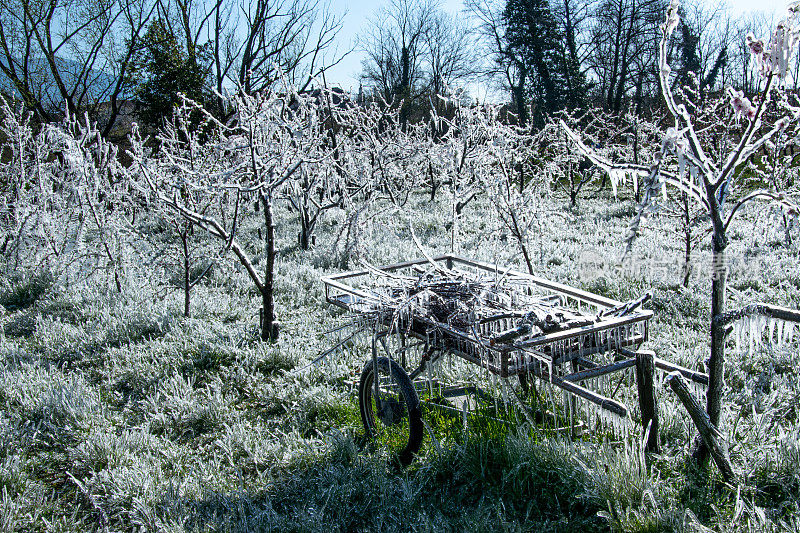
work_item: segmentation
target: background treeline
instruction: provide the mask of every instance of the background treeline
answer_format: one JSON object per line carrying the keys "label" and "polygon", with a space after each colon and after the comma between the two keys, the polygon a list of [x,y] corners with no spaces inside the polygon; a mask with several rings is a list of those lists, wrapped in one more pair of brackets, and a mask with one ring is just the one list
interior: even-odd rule
{"label": "background treeline", "polygon": [[[351,51],[338,40],[344,16],[318,0],[102,0],[90,3],[83,0],[11,0],[0,5],[0,92],[19,101],[43,123],[86,111],[99,123],[103,137],[128,135],[131,119],[156,129],[179,103],[178,92],[200,103],[220,118],[229,118],[232,111],[218,94],[239,88],[247,93],[270,89],[281,75],[301,91],[328,84],[324,73]],[[401,122],[425,118],[436,101],[431,95],[446,94],[455,87],[488,87],[493,99],[510,102],[514,121],[541,126],[547,116],[564,109],[594,106],[616,113],[658,106],[657,57],[658,26],[667,6],[663,0],[467,0],[462,14],[448,14],[436,0],[392,0],[369,19],[354,48],[364,53],[358,98],[377,97],[401,107]],[[700,89],[711,93],[729,85],[748,94],[758,90],[758,81],[751,73],[745,35],[765,25],[764,15],[735,16],[723,4],[693,0],[683,4],[681,23],[668,55],[677,88],[696,76]]]}

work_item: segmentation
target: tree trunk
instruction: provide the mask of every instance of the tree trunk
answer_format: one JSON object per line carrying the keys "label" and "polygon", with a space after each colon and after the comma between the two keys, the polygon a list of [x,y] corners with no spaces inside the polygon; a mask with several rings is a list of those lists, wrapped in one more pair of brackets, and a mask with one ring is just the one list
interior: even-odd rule
{"label": "tree trunk", "polygon": [[404,46],[401,52],[401,64],[402,72],[401,85],[400,89],[402,101],[400,113],[401,130],[405,133],[409,116],[410,98],[410,60],[408,47]]}
{"label": "tree trunk", "polygon": [[712,305],[711,314],[712,318],[711,333],[711,353],[708,364],[709,378],[709,386],[707,394],[707,411],[710,421],[714,426],[719,427],[721,410],[721,400],[724,383],[724,358],[725,328],[722,324],[714,324],[714,318],[723,314],[725,310],[725,299],[727,268],[727,259],[726,255],[727,239],[724,231],[716,234],[713,241],[712,270]]}
{"label": "tree trunk", "polygon": [[635,7],[632,7],[628,28],[626,32],[622,54],[620,61],[620,68],[618,82],[618,87],[615,96],[614,105],[613,109],[616,113],[620,113],[622,106],[622,99],[625,92],[625,85],[627,81],[629,66],[630,62],[629,51],[630,44],[633,38],[634,30],[634,22],[636,14]]}
{"label": "tree trunk", "polygon": [[575,208],[577,204],[577,197],[579,193],[579,186],[576,185],[574,181],[574,169],[571,163],[568,166],[568,181],[570,189],[569,191],[570,203],[571,208]]}
{"label": "tree trunk", "polygon": [[275,239],[275,229],[272,210],[272,200],[269,194],[262,194],[263,211],[265,220],[266,236],[266,264],[262,295],[261,336],[262,340],[267,341],[273,341],[277,340],[278,330],[276,319],[273,291],[274,287],[274,265],[276,252]]}
{"label": "tree trunk", "polygon": [[517,85],[512,87],[512,93],[518,116],[518,125],[521,127],[525,127],[528,121],[526,101],[524,92],[525,90],[525,84],[527,76],[527,71],[520,67],[519,72]]}
{"label": "tree trunk", "polygon": [[529,274],[533,275],[534,273],[531,261],[525,241],[523,233],[518,223],[516,216],[512,210],[510,213],[511,228],[512,233],[516,239],[520,248],[522,254]]}
{"label": "tree trunk", "polygon": [[190,293],[191,289],[190,276],[190,261],[188,243],[188,228],[187,231],[181,233],[181,241],[183,254],[184,294],[184,318],[190,318]]}
{"label": "tree trunk", "polygon": [[687,193],[683,193],[684,227],[684,257],[683,280],[683,287],[688,287],[691,273],[691,248],[692,234],[689,199]]}
{"label": "tree trunk", "polygon": [[300,227],[299,243],[301,250],[305,251],[310,248],[310,241],[312,229],[311,226],[311,220],[305,207],[301,205],[299,212]]}
{"label": "tree trunk", "polygon": [[429,163],[428,167],[428,171],[430,186],[431,187],[430,192],[430,202],[434,202],[438,188],[440,184],[438,180],[434,175],[433,169],[431,164]]}
{"label": "tree trunk", "polygon": [[[707,364],[709,383],[707,391],[707,405],[706,410],[710,423],[715,427],[720,428],[721,402],[724,385],[725,325],[717,318],[723,315],[725,311],[725,295],[727,271],[727,259],[726,254],[727,240],[725,231],[721,225],[714,224],[715,228],[712,243],[712,294],[711,317],[711,352]],[[706,463],[709,456],[708,447],[700,440],[694,454],[695,458],[702,463]],[[712,220],[719,219],[712,212]]]}

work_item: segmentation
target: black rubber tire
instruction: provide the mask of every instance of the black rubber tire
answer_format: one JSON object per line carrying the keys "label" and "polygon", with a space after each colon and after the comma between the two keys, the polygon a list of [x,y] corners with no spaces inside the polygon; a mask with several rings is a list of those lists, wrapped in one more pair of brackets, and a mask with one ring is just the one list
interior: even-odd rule
{"label": "black rubber tire", "polygon": [[[379,376],[390,377],[398,392],[397,410],[396,415],[408,419],[408,438],[404,447],[396,452],[395,460],[402,466],[408,466],[421,446],[424,434],[419,397],[409,377],[399,364],[385,357],[378,357],[377,362]],[[376,434],[377,424],[385,424],[376,414],[373,402],[374,388],[374,373],[375,365],[372,359],[366,362],[360,378],[358,393],[361,416],[367,438],[373,438]]]}

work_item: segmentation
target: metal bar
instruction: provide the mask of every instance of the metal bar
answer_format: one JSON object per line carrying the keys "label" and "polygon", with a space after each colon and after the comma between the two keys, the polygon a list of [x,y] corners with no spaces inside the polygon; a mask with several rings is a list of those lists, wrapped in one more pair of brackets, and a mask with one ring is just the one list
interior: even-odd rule
{"label": "metal bar", "polygon": [[559,365],[576,359],[581,355],[592,355],[608,351],[618,350],[624,347],[628,347],[632,346],[637,347],[644,342],[644,338],[640,335],[635,335],[624,339],[619,343],[615,342],[612,344],[589,348],[585,348],[582,350],[573,349],[572,353],[563,356],[553,361],[554,364]]}
{"label": "metal bar", "polygon": [[521,342],[513,344],[515,348],[526,348],[538,346],[558,341],[566,340],[588,334],[603,331],[625,325],[649,320],[652,316],[652,311],[644,311],[623,317],[615,317],[606,321],[600,322],[594,325],[568,329],[537,337]]}
{"label": "metal bar", "polygon": [[610,411],[622,417],[626,417],[628,413],[627,407],[623,404],[590,391],[574,383],[568,382],[557,376],[548,376],[533,367],[529,370],[540,379],[547,380],[558,387],[571,393],[581,397],[596,404],[600,407]]}
{"label": "metal bar", "polygon": [[[656,368],[668,372],[678,372],[686,378],[697,383],[708,386],[709,380],[708,374],[692,370],[659,358],[655,357],[654,361]],[[636,357],[636,352],[624,349],[618,349],[619,353],[628,357]]]}
{"label": "metal bar", "polygon": [[636,362],[636,358],[633,358],[594,368],[577,372],[563,376],[564,381],[577,382],[616,372],[634,366]]}
{"label": "metal bar", "polygon": [[[595,362],[587,359],[581,356],[580,356],[573,360],[579,364],[579,365],[584,367],[588,369],[594,368],[598,366]],[[584,355],[586,355],[585,352]]]}
{"label": "metal bar", "polygon": [[379,302],[382,300],[376,296],[360,290],[353,287],[339,282],[333,279],[327,278],[322,278],[323,282],[346,293],[353,294],[368,299]]}

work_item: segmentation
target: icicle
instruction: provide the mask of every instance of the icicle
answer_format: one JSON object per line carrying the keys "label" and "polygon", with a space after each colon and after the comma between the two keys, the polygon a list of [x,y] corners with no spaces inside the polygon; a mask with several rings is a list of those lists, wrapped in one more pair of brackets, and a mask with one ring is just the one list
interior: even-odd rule
{"label": "icicle", "polygon": [[737,354],[741,354],[741,339],[742,329],[740,321],[735,321],[733,327],[733,335],[735,342],[735,350]]}
{"label": "icicle", "polygon": [[570,428],[568,434],[571,433],[571,428],[574,426],[573,419],[575,415],[574,410],[574,404],[577,403],[573,400],[573,396],[565,391],[564,393],[565,411],[565,422],[567,427]]}
{"label": "icicle", "polygon": [[706,386],[698,383],[693,380],[689,379],[688,381],[691,392],[700,400],[705,400],[707,391]]}
{"label": "icicle", "polygon": [[767,342],[768,346],[772,347],[776,326],[776,320],[771,317],[767,317],[767,325],[768,333]]}
{"label": "icicle", "polygon": [[426,366],[426,374],[428,386],[430,397],[433,397],[433,388],[432,375],[432,371],[431,367],[434,366],[429,362]]}
{"label": "icicle", "polygon": [[784,343],[785,342],[784,335],[784,330],[785,322],[782,320],[777,320],[777,341],[779,349],[783,349]]}
{"label": "icicle", "polygon": [[506,410],[510,404],[510,402],[507,393],[507,388],[503,382],[506,378],[498,378],[498,382],[500,386],[500,391],[503,403]]}

